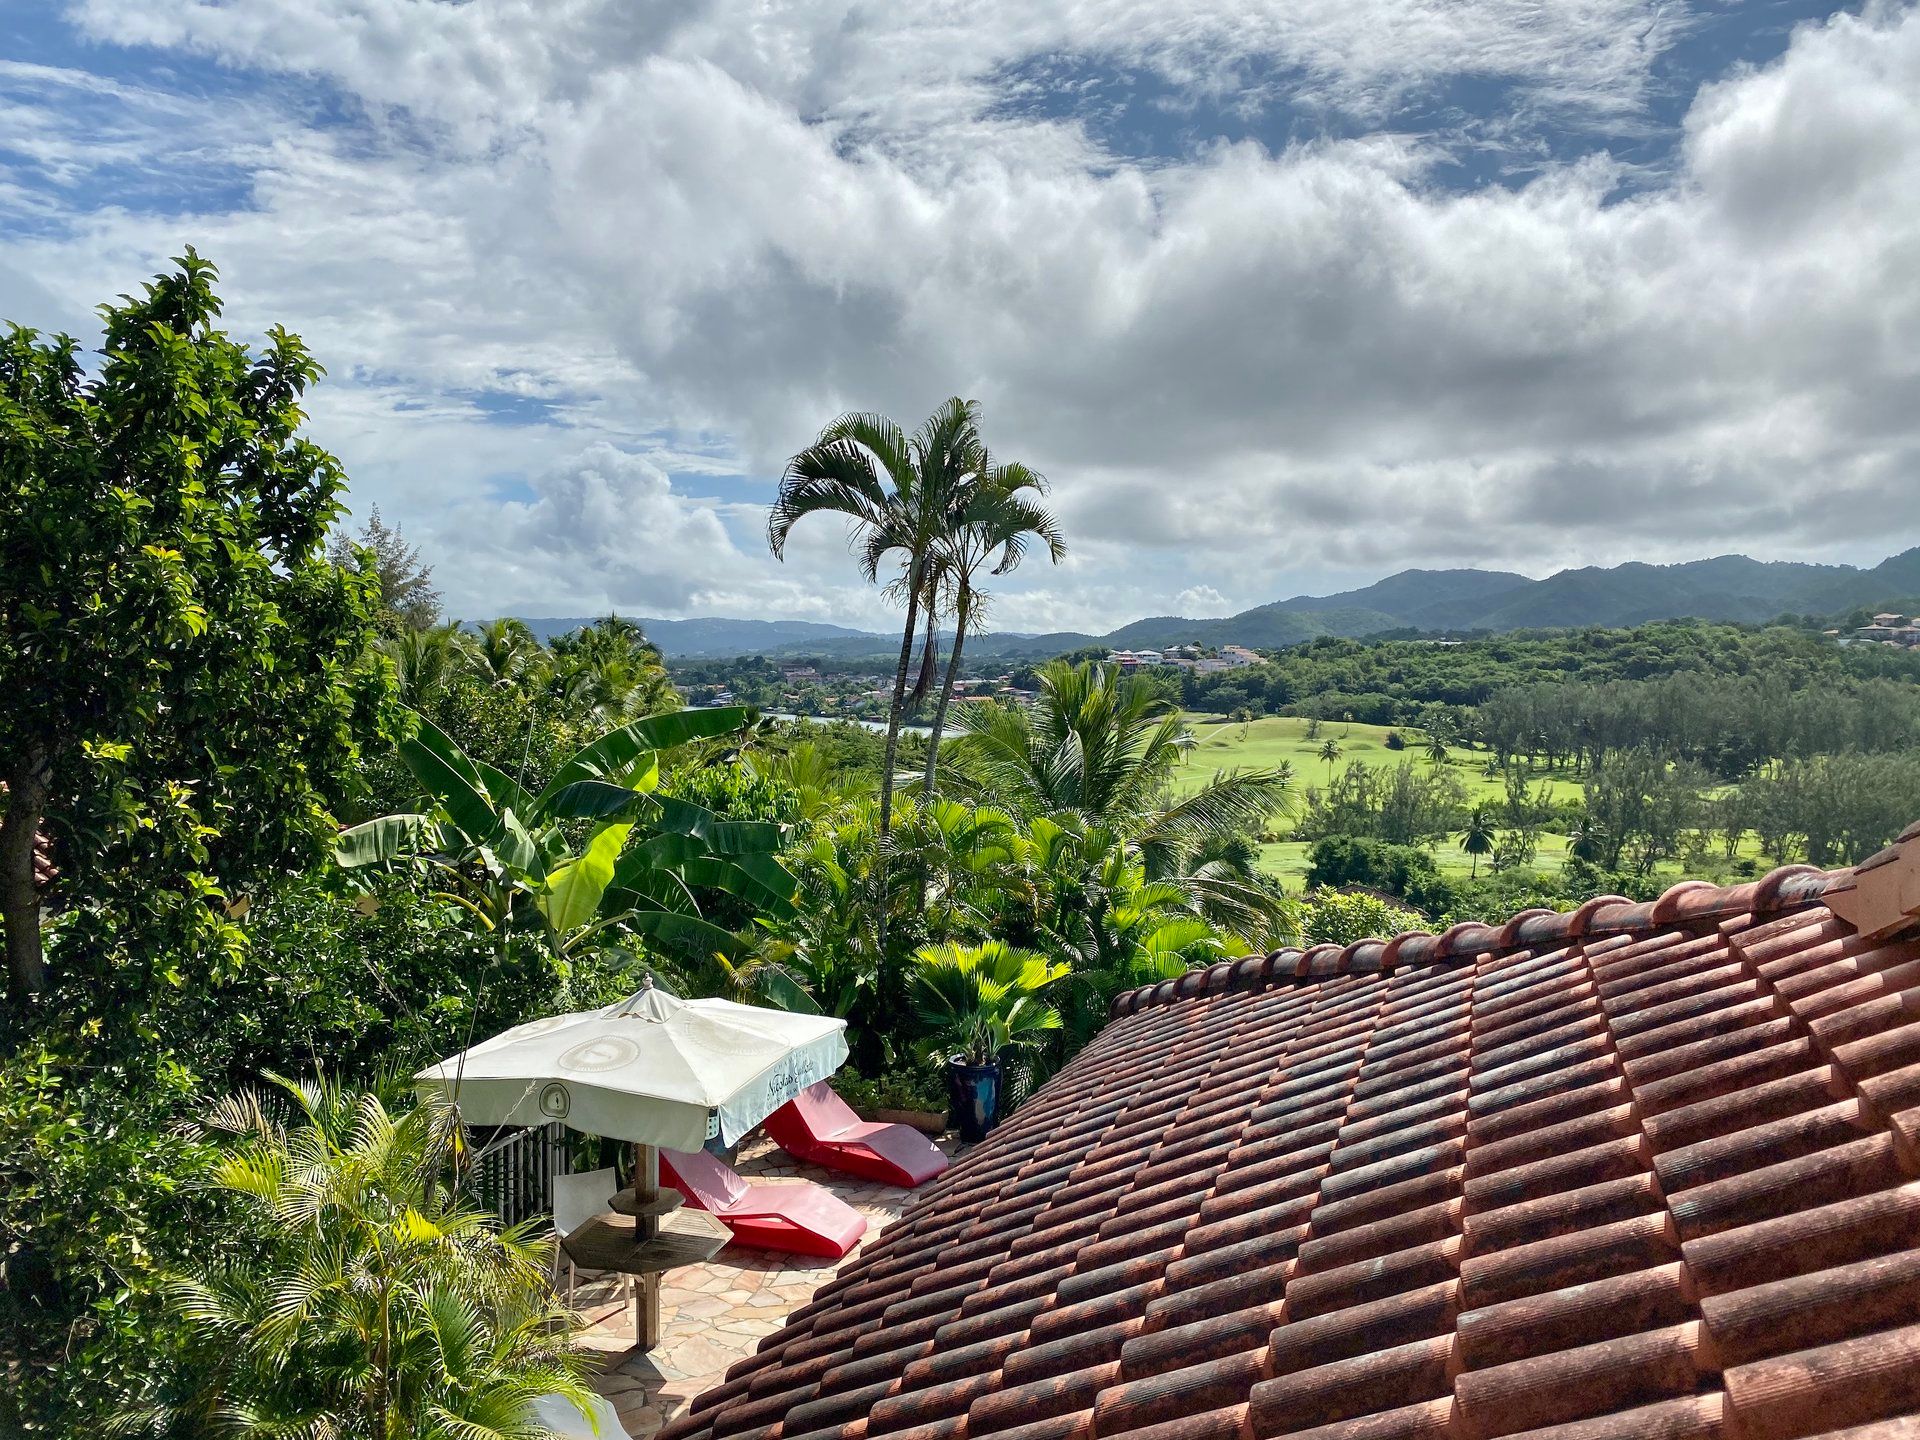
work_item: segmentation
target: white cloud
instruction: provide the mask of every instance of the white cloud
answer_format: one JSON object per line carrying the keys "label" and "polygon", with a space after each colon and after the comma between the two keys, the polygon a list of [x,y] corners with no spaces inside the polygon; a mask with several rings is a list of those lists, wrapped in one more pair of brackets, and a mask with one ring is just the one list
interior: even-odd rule
{"label": "white cloud", "polygon": [[[1920,443],[1920,12],[1888,6],[1802,30],[1777,64],[1724,77],[1695,100],[1667,183],[1628,195],[1605,154],[1550,169],[1525,188],[1453,192],[1436,183],[1437,140],[1378,133],[1273,152],[1241,143],[1147,165],[1104,154],[1075,122],[999,109],[1009,66],[1064,55],[1155,69],[1190,101],[1244,99],[1260,64],[1283,67],[1295,102],[1378,116],[1398,94],[1465,76],[1506,76],[1521,105],[1636,126],[1654,61],[1690,21],[1670,5],[1356,0],[1156,6],[1076,0],[955,12],[920,6],[650,7],[589,3],[258,0],[85,0],[73,12],[96,40],[195,49],[234,64],[325,77],[369,107],[371,126],[342,133],[300,119],[237,136],[214,103],[173,96],[164,122],[129,100],[113,146],[169,153],[190,133],[253,177],[247,204],[207,201],[172,219],[105,206],[0,243],[0,289],[78,316],[190,239],[223,263],[237,327],[282,320],[313,342],[335,377],[314,404],[319,437],[343,451],[365,497],[436,545],[441,578],[461,608],[713,610],[878,621],[834,534],[803,536],[785,568],[765,556],[748,513],[675,487],[666,474],[761,477],[842,408],[881,408],[909,422],[956,390],[983,401],[996,449],[1047,471],[1076,557],[1058,572],[1035,561],[1002,586],[995,623],[1028,631],[1264,600],[1413,564],[1486,563],[1521,569],[1729,551],[1870,558],[1916,538],[1907,503]],[[88,157],[24,78],[5,126],[84,170]],[[500,426],[474,406],[480,390],[551,400],[550,424]],[[534,503],[488,498],[530,475]]]}
{"label": "white cloud", "polygon": [[1221,616],[1233,613],[1236,607],[1217,589],[1210,585],[1191,586],[1179,594],[1175,601],[1177,614],[1197,618]]}

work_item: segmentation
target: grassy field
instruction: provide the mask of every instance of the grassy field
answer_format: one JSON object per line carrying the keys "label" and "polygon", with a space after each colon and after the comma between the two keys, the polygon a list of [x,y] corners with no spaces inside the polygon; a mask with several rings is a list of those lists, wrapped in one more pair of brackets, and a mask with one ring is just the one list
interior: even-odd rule
{"label": "grassy field", "polygon": [[[1318,757],[1320,748],[1329,738],[1338,742],[1342,751],[1332,768],[1336,773],[1355,761],[1387,769],[1409,760],[1425,768],[1429,763],[1419,747],[1424,738],[1418,731],[1401,731],[1408,748],[1395,752],[1385,744],[1391,727],[1323,721],[1318,738],[1307,739],[1309,720],[1295,717],[1268,717],[1244,723],[1224,722],[1213,716],[1189,715],[1199,741],[1175,785],[1184,792],[1198,787],[1222,769],[1291,765],[1298,787],[1326,785],[1330,766]],[[1505,793],[1500,776],[1488,773],[1490,755],[1463,746],[1455,747],[1446,766],[1463,782],[1471,802],[1496,801]],[[1295,884],[1306,874],[1308,845],[1282,841],[1261,847],[1267,869]],[[1473,864],[1455,840],[1432,849],[1443,874],[1467,876]],[[1542,834],[1536,866],[1542,870],[1556,870],[1565,856],[1567,841],[1562,835]],[[1546,782],[1553,799],[1579,798],[1579,783],[1556,778]]]}

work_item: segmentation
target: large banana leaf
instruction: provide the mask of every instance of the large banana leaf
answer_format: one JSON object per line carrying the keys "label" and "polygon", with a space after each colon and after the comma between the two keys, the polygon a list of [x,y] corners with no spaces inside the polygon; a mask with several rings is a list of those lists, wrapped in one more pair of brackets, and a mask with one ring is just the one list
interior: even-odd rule
{"label": "large banana leaf", "polygon": [[659,829],[702,840],[709,851],[722,854],[771,853],[780,850],[783,837],[779,825],[765,821],[723,821],[701,805],[669,796],[660,796],[661,814],[657,824]]}
{"label": "large banana leaf", "polygon": [[819,1015],[824,1013],[819,1005],[797,981],[782,971],[769,967],[756,978],[763,997],[777,1008],[792,1013]]}
{"label": "large banana leaf", "polygon": [[486,791],[498,805],[511,807],[524,816],[532,813],[533,797],[515,780],[483,761],[474,758],[472,763],[483,779]]}
{"label": "large banana leaf", "polygon": [[431,816],[414,813],[403,813],[386,816],[345,829],[335,838],[334,861],[343,868],[351,869],[384,862],[415,853],[429,840],[434,823]]}
{"label": "large banana leaf", "polygon": [[746,945],[744,938],[696,916],[673,911],[641,908],[632,910],[623,917],[623,923],[633,931],[665,940],[682,941],[728,955],[739,953]]}
{"label": "large banana leaf", "polygon": [[613,731],[575,753],[559,769],[536,803],[545,808],[559,791],[579,781],[617,776],[645,753],[672,748],[695,740],[728,735],[748,725],[753,713],[747,706],[678,710],[644,718]]}
{"label": "large banana leaf", "polygon": [[601,779],[576,780],[543,798],[542,818],[552,820],[636,818],[658,808],[658,803],[649,797],[659,781],[657,757],[643,772],[624,785]]}
{"label": "large banana leaf", "polygon": [[407,766],[462,834],[475,845],[489,843],[500,829],[500,814],[487,792],[478,768],[443,733],[423,718],[419,722],[419,733],[400,743],[400,753]]}
{"label": "large banana leaf", "polygon": [[679,871],[689,884],[722,891],[748,901],[765,911],[784,918],[794,913],[792,877],[766,857],[787,883],[784,889],[768,883],[736,863],[717,857],[704,857],[689,862]]}
{"label": "large banana leaf", "polygon": [[556,932],[563,935],[594,920],[614,873],[616,859],[632,827],[631,821],[601,826],[578,858],[561,865],[551,872],[537,902]]}
{"label": "large banana leaf", "polygon": [[537,880],[547,875],[547,858],[540,845],[511,808],[500,811],[498,828],[492,838],[490,848],[511,867]]}

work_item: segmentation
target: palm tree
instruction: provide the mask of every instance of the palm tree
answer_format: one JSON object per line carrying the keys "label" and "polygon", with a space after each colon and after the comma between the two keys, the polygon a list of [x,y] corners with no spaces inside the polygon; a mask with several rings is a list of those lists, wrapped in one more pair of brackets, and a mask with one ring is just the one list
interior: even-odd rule
{"label": "palm tree", "polygon": [[1062,1023],[1058,1012],[1037,997],[1044,988],[1069,973],[1069,965],[1051,962],[1036,952],[1011,947],[997,939],[974,945],[945,944],[922,947],[915,953],[914,992],[919,1015],[932,1035],[932,1044],[946,1054],[958,1054],[970,1065],[987,1065],[1005,1050],[1036,1043]]}
{"label": "palm tree", "polygon": [[466,654],[475,673],[486,683],[497,686],[507,686],[517,683],[542,656],[542,648],[527,626],[520,620],[509,617],[503,617],[481,623],[476,627],[466,648]]}
{"label": "palm tree", "polygon": [[1480,857],[1493,851],[1495,847],[1495,835],[1492,820],[1485,807],[1476,807],[1470,815],[1467,826],[1460,836],[1463,849],[1472,857],[1470,879],[1477,878],[1477,864]]}
{"label": "palm tree", "polygon": [[482,1435],[525,1440],[547,1433],[531,1409],[538,1396],[558,1392],[583,1409],[590,1404],[585,1357],[569,1344],[570,1317],[555,1301],[549,1275],[551,1240],[527,1224],[502,1230],[491,1214],[463,1200],[452,1181],[461,1144],[457,1113],[443,1105],[424,1105],[396,1117],[372,1095],[279,1081],[295,1100],[295,1126],[276,1124],[257,1097],[241,1095],[217,1107],[206,1128],[226,1142],[212,1182],[252,1224],[252,1241],[205,1275],[177,1278],[171,1294],[207,1355],[204,1388],[175,1420],[191,1433],[242,1436],[356,1436],[459,1440]]}
{"label": "palm tree", "polygon": [[442,692],[467,655],[467,638],[457,622],[420,628],[406,627],[380,641],[379,648],[393,664],[396,697],[410,707],[423,708]]}
{"label": "palm tree", "polygon": [[1430,763],[1437,767],[1446,763],[1450,757],[1450,750],[1444,739],[1437,734],[1430,734],[1423,747],[1423,751]]}
{"label": "palm tree", "polygon": [[1173,774],[1196,740],[1176,708],[1150,683],[1097,664],[1070,665],[1056,660],[1042,669],[1035,702],[1025,709],[991,704],[966,707],[955,753],[977,784],[1000,805],[1027,817],[1069,813],[1124,837],[1156,880],[1178,876],[1182,860],[1214,838],[1254,828],[1291,799],[1291,776],[1278,768],[1224,771],[1182,798],[1171,797]]}
{"label": "palm tree", "polygon": [[617,726],[640,717],[679,708],[682,702],[664,666],[659,650],[647,640],[640,626],[629,619],[611,615],[555,642],[552,686],[556,695],[577,711],[606,725]]}
{"label": "palm tree", "polygon": [[1023,560],[1030,537],[1045,542],[1051,560],[1058,564],[1066,549],[1053,515],[1035,498],[1046,493],[1045,478],[1017,463],[996,466],[984,458],[981,472],[970,481],[956,521],[938,543],[932,568],[937,580],[952,591],[955,634],[930,731],[923,781],[925,794],[934,790],[939,745],[956,681],[966,634],[979,617],[980,594],[974,581],[980,570],[997,556],[991,574],[1006,575]]}
{"label": "palm tree", "polygon": [[[885,840],[891,828],[895,770],[908,673],[935,552],[961,512],[954,499],[987,463],[978,432],[978,406],[954,397],[909,436],[891,419],[874,413],[847,413],[827,426],[811,446],[790,459],[769,517],[768,535],[771,552],[780,559],[794,524],[816,513],[837,514],[851,521],[851,537],[865,577],[873,582],[889,559],[898,559],[906,614],[889,709],[879,800],[879,832],[883,845],[875,871],[881,895],[885,893]],[[885,912],[881,912],[879,940],[881,964],[885,963]]]}
{"label": "palm tree", "polygon": [[1337,739],[1330,737],[1319,746],[1318,758],[1328,766],[1329,778],[1329,784],[1331,784],[1334,765],[1342,753],[1342,747]]}

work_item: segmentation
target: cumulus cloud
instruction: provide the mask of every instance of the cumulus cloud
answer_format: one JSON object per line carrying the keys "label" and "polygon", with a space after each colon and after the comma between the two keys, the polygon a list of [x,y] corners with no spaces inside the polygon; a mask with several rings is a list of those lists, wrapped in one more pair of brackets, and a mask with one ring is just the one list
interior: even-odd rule
{"label": "cumulus cloud", "polygon": [[[98,205],[0,243],[0,275],[17,291],[83,311],[190,238],[224,263],[239,324],[283,320],[316,344],[335,377],[314,412],[371,499],[436,540],[440,576],[461,608],[779,614],[874,622],[877,603],[852,581],[838,534],[805,536],[783,568],[764,555],[751,500],[826,418],[855,406],[914,420],[955,391],[984,402],[995,447],[1048,473],[1075,555],[1060,571],[1033,563],[1002,587],[995,621],[1011,628],[1105,627],[1136,614],[1244,604],[1418,563],[1527,569],[1727,551],[1868,559],[1915,538],[1905,502],[1920,451],[1920,11],[1888,5],[1800,29],[1780,59],[1706,84],[1686,112],[1668,175],[1649,189],[1601,147],[1514,187],[1441,184],[1452,136],[1399,133],[1386,119],[1404,94],[1489,75],[1508,84],[1508,109],[1578,112],[1586,125],[1638,133],[1656,62],[1696,18],[1672,5],[1209,0],[1180,8],[1077,0],[953,12],[922,6],[615,6],[594,0],[358,3],[83,0],[71,13],[91,38],[324,81],[365,109],[345,130],[299,117],[237,137],[191,97],[130,98],[117,113],[117,150],[193,131],[250,179],[245,204],[202,202],[171,213]],[[1151,70],[1184,104],[1288,102],[1345,116],[1322,140],[1199,144],[1179,159],[1106,153],[1069,104],[1046,113],[1010,105],[1064,58]],[[64,168],[87,163],[30,93],[0,119],[19,135],[54,134]],[[539,423],[502,426],[482,402],[500,394],[538,405]],[[733,477],[726,502],[703,500],[699,476]]]}

